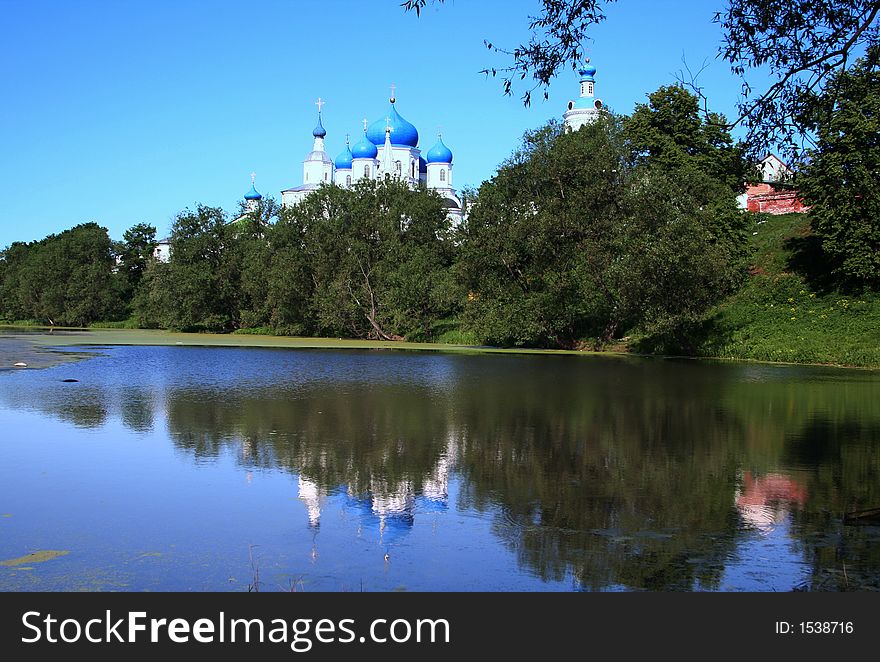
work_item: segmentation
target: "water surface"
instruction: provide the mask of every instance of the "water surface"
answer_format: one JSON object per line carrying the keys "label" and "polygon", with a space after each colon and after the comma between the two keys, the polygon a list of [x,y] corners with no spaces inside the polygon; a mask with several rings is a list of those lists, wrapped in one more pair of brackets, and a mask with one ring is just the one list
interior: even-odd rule
{"label": "water surface", "polygon": [[230,590],[383,591],[400,590],[842,590],[880,587],[880,527],[843,525],[844,512],[880,506],[880,375],[870,371],[632,358],[435,354],[401,352],[164,347],[94,348],[95,358],[42,369],[0,372],[0,562],[48,549],[70,552],[38,563],[0,566],[0,590]]}

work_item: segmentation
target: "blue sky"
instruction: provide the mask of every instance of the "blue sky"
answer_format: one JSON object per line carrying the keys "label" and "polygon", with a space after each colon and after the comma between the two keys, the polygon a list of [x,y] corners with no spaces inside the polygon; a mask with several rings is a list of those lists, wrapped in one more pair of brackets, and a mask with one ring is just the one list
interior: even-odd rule
{"label": "blue sky", "polygon": [[[567,101],[577,95],[577,74],[568,70],[552,84],[549,102],[539,98],[526,109],[517,95],[503,97],[499,82],[477,73],[486,66],[503,66],[508,60],[485,49],[483,39],[509,47],[528,39],[527,16],[540,8],[539,0],[455,0],[425,9],[420,18],[399,8],[400,0],[132,0],[123,2],[107,0],[0,0],[5,32],[0,44],[0,80],[6,101],[0,107],[0,248],[14,241],[30,241],[92,219],[108,228],[113,238],[138,221],[155,225],[163,237],[177,212],[198,202],[234,211],[256,171],[258,191],[280,199],[279,190],[302,183],[302,158],[310,151],[318,96],[326,100],[324,122],[331,159],[341,151],[346,133],[356,136],[365,115],[371,122],[386,115],[390,83],[396,83],[399,113],[418,127],[423,151],[434,145],[438,125],[454,155],[456,186],[479,186],[515,148],[523,132],[563,113]],[[716,59],[721,34],[711,19],[724,0],[622,0],[608,8],[608,21],[595,30],[588,50],[597,68],[597,95],[616,111],[626,113],[659,85],[671,83],[685,56],[693,68],[711,61],[701,78],[714,109],[734,116],[739,86],[725,62]]]}

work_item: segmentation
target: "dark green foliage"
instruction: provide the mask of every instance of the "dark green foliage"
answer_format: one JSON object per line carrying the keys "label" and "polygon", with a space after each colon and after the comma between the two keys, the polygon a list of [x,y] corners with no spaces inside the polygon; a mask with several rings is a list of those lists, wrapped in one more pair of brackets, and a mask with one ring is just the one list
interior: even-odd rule
{"label": "dark green foliage", "polygon": [[225,216],[220,209],[198,205],[195,211],[187,209],[179,214],[173,223],[171,238],[171,261],[167,264],[154,264],[145,274],[145,289],[136,306],[136,315],[143,325],[185,330],[229,331],[234,328],[236,320],[236,302],[240,272],[235,226],[227,226]]}
{"label": "dark green foliage", "polygon": [[156,245],[156,228],[145,223],[140,223],[125,231],[122,241],[116,243],[117,269],[118,284],[122,301],[129,302],[135,297]]}
{"label": "dark green foliage", "polygon": [[453,257],[453,246],[448,237],[448,223],[441,199],[435,194],[420,190],[412,190],[405,184],[395,181],[380,182],[362,181],[349,190],[326,186],[291,210],[291,226],[302,229],[302,243],[314,286],[310,299],[316,329],[322,334],[388,339],[396,339],[413,333],[428,334],[434,321],[450,311],[454,304],[449,272]]}
{"label": "dark green foliage", "polygon": [[700,174],[706,184],[722,184],[737,194],[741,192],[748,177],[748,165],[744,159],[744,146],[735,144],[726,128],[727,120],[721,115],[711,113],[704,117],[701,113],[698,98],[681,86],[663,86],[648,96],[649,104],[638,104],[632,116],[625,120],[625,134],[641,163],[651,163],[668,172],[688,169]]}
{"label": "dark green foliage", "polygon": [[612,116],[567,135],[557,123],[527,135],[522,147],[481,190],[463,232],[459,271],[469,291],[465,320],[484,341],[505,345],[571,347],[590,336],[603,343],[632,328],[682,330],[738,283],[746,268],[745,216],[735,210],[730,172],[714,177],[703,171],[702,161],[719,156],[719,150],[703,137],[698,118],[691,137],[701,149],[689,150],[678,146],[675,128],[681,121],[672,111],[669,124],[654,120],[651,108],[640,111],[644,129],[636,142],[631,126]]}
{"label": "dark green foliage", "polygon": [[36,242],[14,244],[2,252],[2,282],[0,286],[0,306],[3,317],[13,320],[35,320],[45,324],[62,325],[86,325],[96,320],[112,318],[120,314],[121,304],[118,287],[113,275],[114,263],[110,239],[106,230],[95,223],[86,223]]}
{"label": "dark green foliage", "polygon": [[809,216],[803,214],[770,217],[756,227],[757,235],[750,237],[756,251],[750,275],[743,286],[712,309],[700,323],[693,325],[685,339],[656,334],[640,338],[634,348],[641,352],[678,354],[686,351],[699,356],[805,363],[823,363],[880,368],[880,294],[868,292],[855,294],[840,292],[827,278],[825,266],[817,252],[822,247],[811,232]]}
{"label": "dark green foliage", "polygon": [[278,209],[273,202],[264,201],[256,213],[244,214],[228,225],[220,210],[199,206],[195,212],[185,210],[173,224],[171,261],[167,264],[153,263],[148,269],[136,307],[141,324],[176,329],[222,331],[261,327],[285,335],[319,335],[395,339],[411,334],[429,338],[435,321],[453,311],[457,304],[451,273],[454,251],[448,233],[446,214],[439,196],[395,182],[362,182],[349,190],[327,185],[296,206]]}
{"label": "dark green foliage", "polygon": [[880,72],[877,68],[880,49],[875,49],[867,59],[860,60],[850,71],[839,74],[831,81],[826,92],[814,99],[811,124],[817,138],[816,148],[809,152],[810,160],[798,176],[798,184],[805,200],[812,207],[810,213],[814,232],[821,239],[823,251],[833,271],[843,282],[858,286],[880,287]]}
{"label": "dark green foliage", "polygon": [[[729,0],[715,18],[724,34],[721,54],[731,65],[732,72],[742,78],[742,100],[739,105],[740,120],[749,130],[749,143],[759,150],[775,144],[794,157],[802,151],[805,137],[810,135],[810,112],[804,113],[814,95],[830,88],[835,77],[851,68],[860,52],[880,46],[880,3],[876,0]],[[768,73],[772,84],[753,89],[747,78],[754,70],[764,79]]]}

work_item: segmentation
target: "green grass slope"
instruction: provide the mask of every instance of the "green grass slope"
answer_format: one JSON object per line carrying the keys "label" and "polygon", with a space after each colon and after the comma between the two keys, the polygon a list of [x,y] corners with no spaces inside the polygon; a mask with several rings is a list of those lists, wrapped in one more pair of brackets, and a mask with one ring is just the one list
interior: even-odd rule
{"label": "green grass slope", "polygon": [[768,217],[757,225],[754,240],[756,252],[749,278],[742,288],[713,311],[694,345],[695,353],[700,356],[800,363],[815,363],[880,368],[880,293],[842,292],[829,280],[817,240],[811,233],[808,217],[799,213],[785,216]]}

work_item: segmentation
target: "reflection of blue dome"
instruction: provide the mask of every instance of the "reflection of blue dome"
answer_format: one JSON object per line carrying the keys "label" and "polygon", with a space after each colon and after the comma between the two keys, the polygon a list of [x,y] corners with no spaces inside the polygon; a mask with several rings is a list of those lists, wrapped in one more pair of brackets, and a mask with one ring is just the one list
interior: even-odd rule
{"label": "reflection of blue dome", "polygon": [[335,161],[335,166],[337,170],[351,169],[352,165],[353,155],[351,149],[347,143],[344,151],[338,155]]}
{"label": "reflection of blue dome", "polygon": [[434,163],[451,164],[453,157],[451,150],[443,143],[442,138],[438,137],[438,142],[427,152],[427,163]]}
{"label": "reflection of blue dome", "polygon": [[255,187],[252,183],[252,187],[250,191],[244,195],[244,200],[256,200],[258,201],[262,199],[262,195],[256,191]]}
{"label": "reflection of blue dome", "polygon": [[597,71],[596,67],[589,64],[589,60],[584,67],[579,70],[580,75],[584,81],[590,81],[594,82],[594,77]]}
{"label": "reflection of blue dome", "polygon": [[416,504],[417,512],[422,513],[439,513],[448,511],[448,505],[447,501],[441,499],[421,496],[417,499]]}
{"label": "reflection of blue dome", "polygon": [[324,138],[327,133],[322,124],[320,113],[318,116],[318,123],[313,132],[313,136],[317,138]]}
{"label": "reflection of blue dome", "polygon": [[[392,102],[387,118],[390,122],[386,125],[391,127],[391,142],[393,146],[412,147],[417,147],[419,138],[418,132],[414,126],[399,115]],[[378,146],[385,145],[386,120],[384,116],[373,123],[367,130],[367,137],[373,144]]]}
{"label": "reflection of blue dome", "polygon": [[344,510],[356,517],[362,530],[373,535],[386,546],[392,545],[403,538],[414,526],[414,517],[412,513],[403,511],[380,514],[376,512],[375,505],[372,498],[366,495],[360,496],[346,496],[343,505]]}
{"label": "reflection of blue dome", "polygon": [[360,141],[351,148],[351,154],[354,159],[364,158],[373,159],[377,157],[378,153],[378,149],[368,138],[366,134],[365,134]]}

